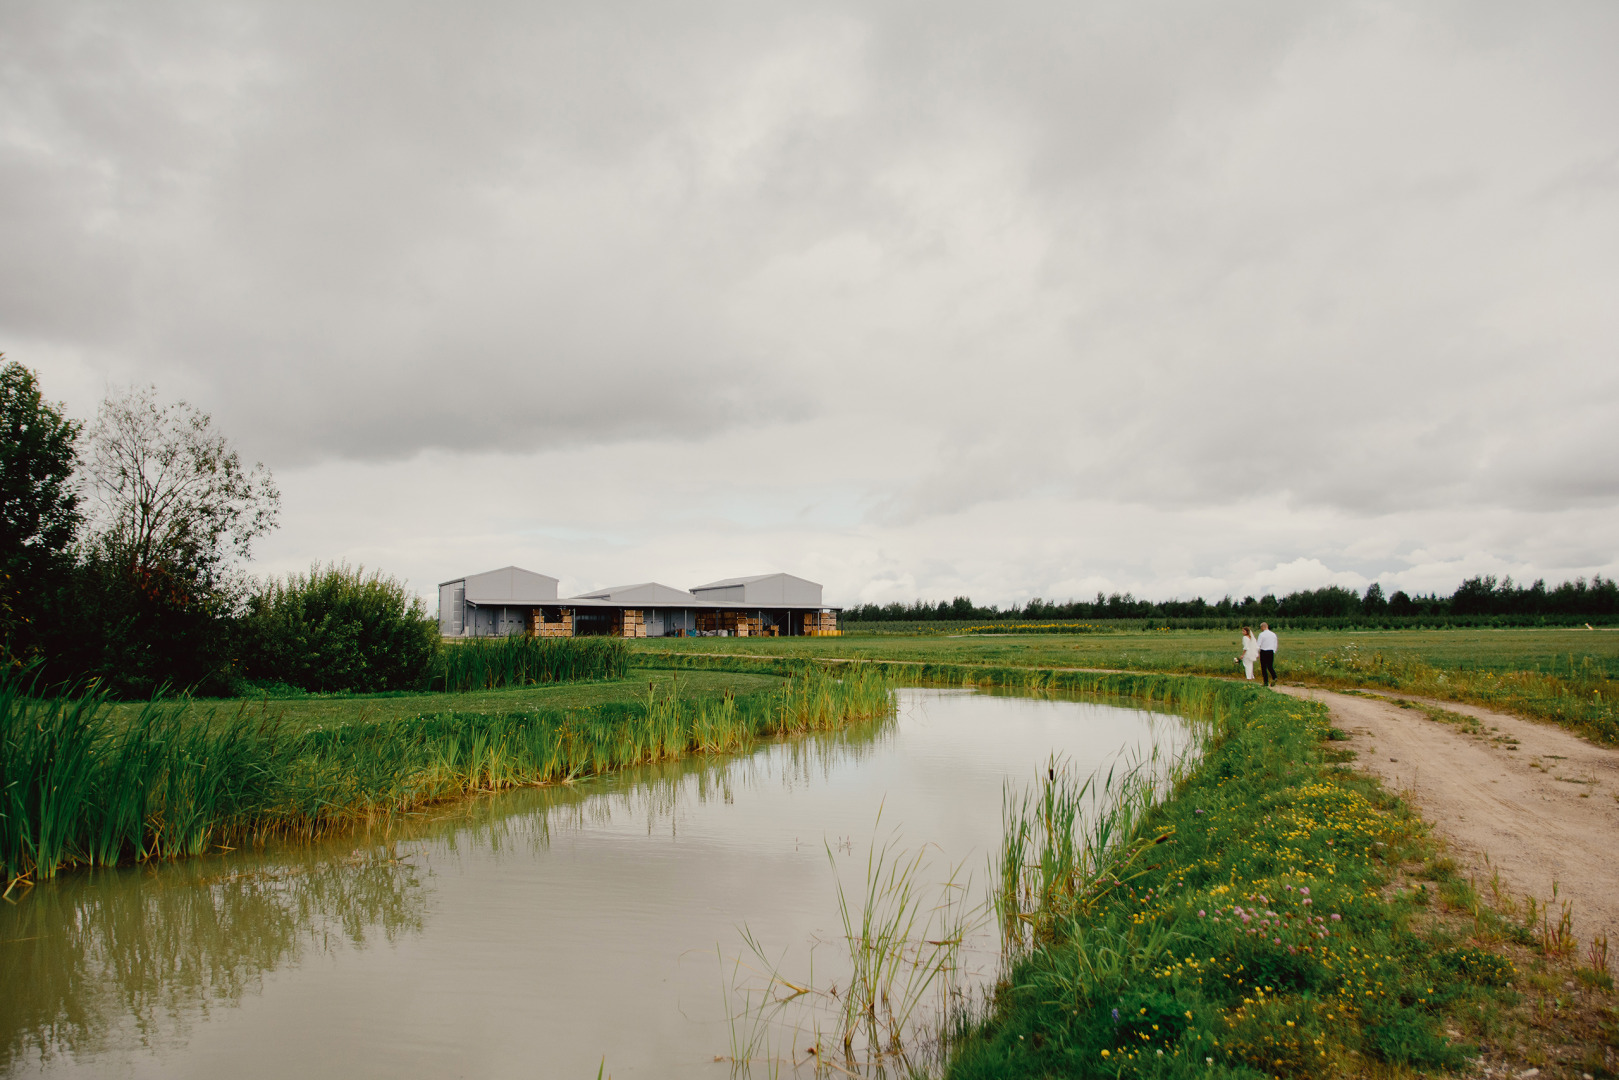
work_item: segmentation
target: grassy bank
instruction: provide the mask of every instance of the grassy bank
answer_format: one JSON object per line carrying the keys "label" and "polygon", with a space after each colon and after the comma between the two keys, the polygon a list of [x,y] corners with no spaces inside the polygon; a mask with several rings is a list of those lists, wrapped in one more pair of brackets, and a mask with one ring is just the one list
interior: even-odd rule
{"label": "grassy bank", "polygon": [[[1619,632],[1578,630],[1457,630],[1364,632],[1300,631],[1284,634],[1277,664],[1284,679],[1330,686],[1369,686],[1486,705],[1568,725],[1600,743],[1619,744],[1619,716],[1614,703],[1619,675]],[[689,658],[707,654],[740,653],[797,660],[840,658],[892,661],[907,665],[1049,668],[1093,668],[1227,676],[1237,674],[1235,636],[1223,631],[1158,631],[1083,635],[931,636],[816,639],[685,639],[650,642],[636,646],[642,664],[702,664]]]}
{"label": "grassy bank", "polygon": [[[1467,904],[1469,890],[1435,854],[1420,822],[1382,788],[1332,767],[1325,709],[1236,684],[1174,678],[1156,692],[1210,718],[1216,729],[1203,759],[1165,801],[1137,814],[1133,834],[1100,844],[1071,809],[1082,801],[1077,779],[1055,771],[1030,801],[1010,806],[1001,908],[1012,956],[987,1022],[961,1034],[949,1074],[952,1078],[1392,1075],[1458,1065],[1472,1052],[1465,1033],[1478,1033],[1513,996],[1514,967],[1428,913],[1444,903]],[[1140,676],[1093,676],[1073,682],[1103,692],[1128,692]]]}
{"label": "grassy bank", "polygon": [[[412,692],[365,694],[301,694],[297,692],[244,698],[178,699],[170,703],[195,718],[240,715],[273,722],[290,731],[404,720],[441,713],[507,713],[540,710],[576,710],[639,702],[651,688],[661,695],[671,690],[678,673],[665,669],[630,668],[620,679],[456,692]],[[784,677],[774,674],[695,670],[678,674],[680,693],[689,700],[746,695],[780,687]],[[112,703],[109,714],[125,723],[135,720],[147,706],[142,703]]]}
{"label": "grassy bank", "polygon": [[879,670],[856,668],[834,677],[809,670],[754,694],[694,697],[675,689],[648,688],[642,700],[575,709],[551,707],[493,712],[442,712],[325,727],[295,727],[242,710],[201,714],[184,703],[151,703],[132,716],[120,715],[102,698],[38,699],[15,678],[0,684],[0,871],[8,880],[49,878],[65,867],[196,855],[216,847],[249,845],[274,837],[311,837],[471,792],[568,780],[693,753],[742,751],[759,738],[831,728],[891,711],[892,684]]}

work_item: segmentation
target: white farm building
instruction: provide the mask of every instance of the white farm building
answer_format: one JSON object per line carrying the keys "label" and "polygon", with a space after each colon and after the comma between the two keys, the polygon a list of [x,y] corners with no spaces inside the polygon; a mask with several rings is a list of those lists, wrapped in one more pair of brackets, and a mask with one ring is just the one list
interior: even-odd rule
{"label": "white farm building", "polygon": [[629,637],[693,636],[714,634],[734,636],[836,636],[838,609],[822,604],[822,585],[784,573],[725,579],[685,590],[651,582],[600,589],[566,599],[558,597],[558,579],[512,566],[442,582],[439,587],[439,631],[446,637],[501,636],[518,633],[534,636],[570,636],[603,635]]}

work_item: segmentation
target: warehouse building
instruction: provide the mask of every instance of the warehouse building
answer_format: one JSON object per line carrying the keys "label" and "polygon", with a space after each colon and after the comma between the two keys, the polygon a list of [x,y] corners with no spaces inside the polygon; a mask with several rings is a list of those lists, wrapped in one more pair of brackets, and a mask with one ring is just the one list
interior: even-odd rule
{"label": "warehouse building", "polygon": [[558,598],[558,579],[513,566],[446,581],[439,586],[439,618],[441,635],[454,638],[522,634],[547,637],[602,635],[629,637],[699,636],[836,636],[839,608],[823,605],[820,584],[783,573],[724,579],[684,590],[654,582],[600,589],[566,599]]}

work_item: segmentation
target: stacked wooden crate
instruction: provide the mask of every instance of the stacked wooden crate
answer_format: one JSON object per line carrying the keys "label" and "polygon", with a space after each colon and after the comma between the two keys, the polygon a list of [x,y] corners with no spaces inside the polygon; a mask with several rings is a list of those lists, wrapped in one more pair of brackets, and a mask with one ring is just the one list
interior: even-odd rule
{"label": "stacked wooden crate", "polygon": [[628,638],[643,638],[647,636],[643,610],[631,609],[624,609],[620,621],[620,636]]}
{"label": "stacked wooden crate", "polygon": [[818,613],[807,613],[803,616],[804,620],[804,633],[808,636],[841,636],[837,624],[837,616],[835,612],[820,612]]}
{"label": "stacked wooden crate", "polygon": [[733,636],[774,636],[779,632],[773,627],[767,628],[762,617],[751,615],[743,611],[721,610],[722,611],[698,612],[696,619],[696,631],[705,633],[723,630]]}
{"label": "stacked wooden crate", "polygon": [[546,621],[543,609],[530,609],[527,631],[529,636],[546,637],[573,637],[573,619],[572,612],[564,609],[559,614],[559,618]]}

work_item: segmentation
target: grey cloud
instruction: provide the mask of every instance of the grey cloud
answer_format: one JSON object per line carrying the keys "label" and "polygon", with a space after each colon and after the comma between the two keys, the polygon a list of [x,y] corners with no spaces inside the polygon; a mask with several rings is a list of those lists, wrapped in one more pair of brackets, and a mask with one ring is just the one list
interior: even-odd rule
{"label": "grey cloud", "polygon": [[[458,10],[380,5],[11,5],[0,15],[13,59],[0,74],[0,334],[121,360],[208,409],[255,455],[283,468],[335,460],[396,461],[433,449],[530,455],[560,448],[705,439],[748,428],[762,444],[809,417],[844,486],[827,504],[864,506],[881,529],[917,529],[994,503],[1049,498],[1188,513],[1273,494],[1301,515],[1323,507],[1358,517],[1613,506],[1614,383],[1604,374],[1619,338],[1619,186],[1614,185],[1617,19],[1610,6],[1248,4],[1229,5],[715,4],[484,5]],[[693,499],[732,483],[720,468],[695,469]],[[1056,555],[1029,573],[1070,574]],[[1283,561],[1315,556],[1300,540]]]}

